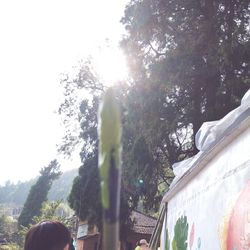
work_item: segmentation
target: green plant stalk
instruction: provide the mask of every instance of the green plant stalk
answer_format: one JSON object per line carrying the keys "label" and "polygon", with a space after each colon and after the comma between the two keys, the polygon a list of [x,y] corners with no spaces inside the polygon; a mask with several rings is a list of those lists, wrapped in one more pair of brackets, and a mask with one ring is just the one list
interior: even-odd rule
{"label": "green plant stalk", "polygon": [[101,183],[101,195],[103,211],[103,250],[117,250],[119,245],[119,221],[120,199],[120,190],[121,168],[121,152],[122,148],[121,143],[121,136],[122,132],[120,114],[118,103],[116,101],[112,88],[109,88],[104,94],[102,102],[99,107],[98,122],[99,150],[98,160]]}
{"label": "green plant stalk", "polygon": [[117,228],[117,226],[119,230],[119,224],[116,224],[104,223],[103,228],[104,235],[103,236],[103,249],[106,250],[110,249],[114,250],[118,250],[119,248],[119,234]]}

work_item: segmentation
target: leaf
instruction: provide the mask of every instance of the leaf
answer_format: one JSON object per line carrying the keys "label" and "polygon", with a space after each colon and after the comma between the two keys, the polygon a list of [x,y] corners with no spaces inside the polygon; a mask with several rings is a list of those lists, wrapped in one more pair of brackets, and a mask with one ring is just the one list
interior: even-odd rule
{"label": "leaf", "polygon": [[187,250],[187,246],[188,228],[187,217],[185,216],[181,216],[177,221],[174,230],[174,237],[172,242],[172,246],[173,250]]}

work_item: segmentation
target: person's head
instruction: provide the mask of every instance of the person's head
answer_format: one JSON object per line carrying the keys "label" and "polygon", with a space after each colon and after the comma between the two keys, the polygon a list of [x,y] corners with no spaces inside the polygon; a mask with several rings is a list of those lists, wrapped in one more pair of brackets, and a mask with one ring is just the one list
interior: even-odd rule
{"label": "person's head", "polygon": [[141,247],[142,246],[146,246],[147,248],[148,244],[147,241],[145,239],[141,239],[139,243]]}
{"label": "person's head", "polygon": [[140,246],[140,242],[138,240],[136,243],[136,246]]}
{"label": "person's head", "polygon": [[25,250],[68,250],[68,246],[71,240],[71,235],[69,231],[62,223],[55,221],[47,220],[49,221],[43,221],[37,224],[30,229],[26,235],[24,249]]}

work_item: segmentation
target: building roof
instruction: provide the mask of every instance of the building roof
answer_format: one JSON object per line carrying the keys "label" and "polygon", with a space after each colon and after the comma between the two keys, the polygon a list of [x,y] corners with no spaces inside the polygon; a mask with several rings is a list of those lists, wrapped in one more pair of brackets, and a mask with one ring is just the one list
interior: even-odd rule
{"label": "building roof", "polygon": [[134,222],[134,224],[132,228],[132,231],[136,233],[145,234],[149,234],[151,235],[153,233],[155,225],[156,225],[157,221],[158,220],[151,216],[149,216],[138,211],[133,211],[131,217]]}

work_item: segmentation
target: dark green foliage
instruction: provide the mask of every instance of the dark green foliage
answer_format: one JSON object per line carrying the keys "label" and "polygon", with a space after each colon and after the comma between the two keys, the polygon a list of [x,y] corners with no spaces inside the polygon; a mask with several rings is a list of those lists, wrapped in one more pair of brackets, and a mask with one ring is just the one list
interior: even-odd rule
{"label": "dark green foliage", "polygon": [[[243,94],[250,88],[249,69],[250,50],[249,15],[250,1],[229,0],[225,1],[204,0],[200,1],[189,0],[185,1],[177,0],[172,1],[158,0],[134,0],[127,5],[122,21],[127,31],[126,37],[122,40],[121,44],[127,56],[131,74],[130,84],[127,97],[127,101],[123,101],[127,114],[124,120],[124,145],[126,153],[124,160],[126,175],[145,179],[145,186],[153,189],[142,190],[145,208],[157,207],[162,195],[162,187],[166,191],[173,176],[170,169],[173,163],[189,157],[197,153],[193,137],[203,122],[220,119],[238,105]],[[129,188],[135,191],[134,178],[126,179]]]}
{"label": "dark green foliage", "polygon": [[[222,117],[239,104],[240,99],[250,86],[249,74],[250,36],[248,28],[249,22],[249,1],[227,0],[200,0],[196,1],[192,0],[183,1],[177,0],[172,1],[158,0],[144,0],[142,1],[132,1],[128,4],[122,21],[126,28],[128,33],[127,37],[122,41],[122,45],[127,55],[134,83],[133,91],[136,98],[134,100],[141,115],[136,117],[142,120],[142,124],[145,129],[144,134],[148,132],[155,137],[147,136],[151,144],[160,152],[170,164],[196,153],[193,137],[204,121],[216,120]],[[187,135],[183,134],[191,129]]]}
{"label": "dark green foliage", "polygon": [[[164,161],[164,157],[158,155],[152,150],[149,139],[151,138],[149,132],[139,125],[144,121],[140,118],[143,114],[134,106],[134,102],[139,100],[141,96],[134,100],[133,92],[129,93],[130,87],[125,84],[114,89],[122,111],[123,131],[123,147],[122,184],[121,203],[123,204],[121,214],[123,223],[122,230],[130,225],[129,215],[131,210],[137,206],[139,199],[143,199],[144,207],[148,210],[153,208],[157,211],[163,193],[173,177],[172,173],[169,169],[169,165]],[[70,153],[76,142],[81,141],[82,149],[80,154],[82,165],[79,170],[79,176],[75,179],[69,199],[70,206],[79,214],[81,219],[87,219],[90,223],[94,223],[100,227],[101,223],[101,217],[99,181],[97,163],[97,116],[98,104],[100,97],[100,88],[91,88],[91,98],[70,104],[70,100],[77,100],[76,92],[75,88],[83,88],[86,92],[89,88],[82,83],[75,86],[79,79],[74,80],[68,79],[69,83],[63,82],[66,86],[66,92],[70,93],[65,96],[66,100],[60,112],[64,109],[65,113],[61,113],[64,117],[67,128],[75,115],[76,111],[73,113],[69,110],[76,110],[79,106],[79,112],[75,118],[80,122],[80,134],[74,139],[77,141],[72,141],[72,135],[70,131],[67,132],[64,143],[60,148],[66,154]],[[138,179],[143,179],[143,185],[138,186]],[[67,111],[65,103],[68,105],[75,105],[74,108],[69,106]],[[75,83],[71,85],[72,91],[70,91],[70,82]],[[91,75],[87,71],[85,75]],[[90,198],[95,196],[96,199]],[[147,134],[143,134],[146,130]],[[154,150],[158,150],[155,146]]]}
{"label": "dark green foliage", "polygon": [[174,228],[174,237],[172,242],[172,246],[173,250],[187,250],[187,245],[188,245],[187,241],[188,233],[188,228],[187,217],[185,216],[181,216],[177,221]]}
{"label": "dark green foliage", "polygon": [[[68,200],[71,207],[82,220],[87,220],[90,225],[97,225],[101,231],[102,225],[102,212],[100,196],[100,183],[98,166],[97,135],[97,113],[99,98],[96,94],[91,101],[83,100],[80,106],[80,121],[81,131],[80,136],[83,140],[83,146],[80,154],[82,165],[79,169],[79,175],[75,178],[71,192]],[[126,230],[130,224],[129,216],[133,206],[130,203],[129,195],[125,192],[121,192],[121,211],[120,216],[122,237],[125,237]]]}
{"label": "dark green foliage", "polygon": [[81,103],[79,116],[81,131],[79,136],[82,140],[83,146],[80,154],[82,165],[79,169],[79,174],[74,180],[71,192],[68,199],[70,207],[75,210],[76,214],[83,220],[88,220],[90,224],[96,225],[101,229],[101,221],[102,213],[100,199],[100,185],[98,169],[97,142],[97,122],[98,96],[94,96],[91,101],[83,100]]}
{"label": "dark green foliage", "polygon": [[32,218],[35,216],[39,216],[42,205],[43,202],[47,200],[47,196],[50,189],[53,181],[58,178],[61,174],[57,160],[52,160],[48,166],[41,169],[40,174],[41,174],[37,181],[31,188],[28,196],[25,203],[22,211],[18,219],[18,222],[19,226],[27,226],[32,222]]}
{"label": "dark green foliage", "polygon": [[79,170],[79,176],[75,178],[71,192],[68,199],[70,207],[74,209],[79,217],[83,220],[88,220],[89,224],[96,225],[101,229],[101,219],[102,215],[100,199],[100,190],[98,170],[97,163],[97,159],[95,156],[94,158],[86,159],[82,165]]}

